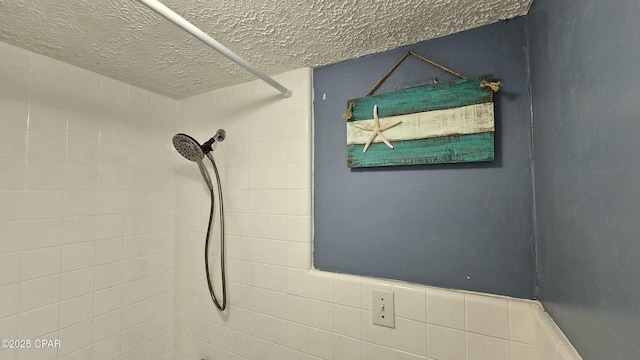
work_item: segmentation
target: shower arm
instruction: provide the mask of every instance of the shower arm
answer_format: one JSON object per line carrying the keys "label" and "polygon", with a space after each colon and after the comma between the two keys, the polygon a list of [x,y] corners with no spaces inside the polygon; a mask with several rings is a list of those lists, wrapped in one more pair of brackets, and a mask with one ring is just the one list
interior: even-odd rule
{"label": "shower arm", "polygon": [[223,45],[192,24],[157,0],[137,0],[168,20],[200,40],[229,59],[242,67],[282,93],[283,96],[287,98],[292,95],[292,91],[276,81],[266,74],[260,71]]}

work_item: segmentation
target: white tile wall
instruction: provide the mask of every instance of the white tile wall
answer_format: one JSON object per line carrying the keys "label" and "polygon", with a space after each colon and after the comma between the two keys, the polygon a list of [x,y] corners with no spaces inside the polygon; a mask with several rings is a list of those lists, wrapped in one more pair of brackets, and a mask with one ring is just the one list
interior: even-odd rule
{"label": "white tile wall", "polygon": [[[63,340],[63,349],[21,351],[0,349],[0,359],[201,359],[450,360],[463,359],[574,360],[580,357],[538,303],[311,270],[311,72],[306,68],[277,76],[295,94],[286,100],[258,81],[175,101],[0,42],[0,338],[50,338]],[[202,259],[208,200],[198,169],[171,149],[170,140],[175,132],[186,132],[204,141],[220,128],[227,129],[228,138],[215,151],[225,191],[228,231],[229,310],[220,314],[209,300]],[[371,293],[374,288],[396,293],[396,329],[381,327],[371,323]],[[219,283],[220,273],[214,264],[213,275]],[[214,234],[214,249],[219,243],[218,234]]]}
{"label": "white tile wall", "polygon": [[58,349],[0,350],[0,359],[167,359],[172,350],[173,306],[173,225],[175,206],[172,167],[166,160],[171,152],[169,143],[178,109],[175,101],[0,42],[0,338],[25,339],[45,338],[62,340],[62,347]]}
{"label": "white tile wall", "polygon": [[[229,228],[228,245],[231,307],[223,314],[218,313],[209,299],[201,260],[206,218],[209,204],[197,168],[178,156],[177,187],[182,198],[176,220],[178,227],[176,244],[175,359],[249,359],[272,360],[295,359],[354,360],[400,359],[461,360],[563,360],[578,359],[577,354],[537,302],[426,287],[404,283],[322,272],[311,269],[311,71],[302,69],[275,77],[293,90],[293,98],[285,99],[260,82],[252,82],[196,96],[179,102],[185,120],[178,129],[204,141],[221,128],[227,129],[227,140],[218,146],[215,157],[221,168]],[[371,293],[373,289],[393,291],[395,295],[396,327],[392,329],[371,324]]]}

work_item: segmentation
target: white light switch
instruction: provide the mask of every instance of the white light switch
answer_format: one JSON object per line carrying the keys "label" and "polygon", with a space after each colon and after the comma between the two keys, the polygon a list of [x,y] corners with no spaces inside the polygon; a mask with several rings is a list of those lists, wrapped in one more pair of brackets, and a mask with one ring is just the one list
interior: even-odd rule
{"label": "white light switch", "polygon": [[394,300],[394,296],[393,292],[382,291],[376,290],[372,290],[372,309],[373,323],[375,324],[393,328],[395,327]]}

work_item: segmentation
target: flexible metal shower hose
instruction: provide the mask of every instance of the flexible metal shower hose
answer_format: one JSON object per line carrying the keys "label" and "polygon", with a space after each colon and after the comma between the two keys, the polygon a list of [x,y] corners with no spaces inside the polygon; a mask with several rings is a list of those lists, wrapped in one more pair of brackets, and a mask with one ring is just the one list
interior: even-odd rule
{"label": "flexible metal shower hose", "polygon": [[[209,254],[211,230],[212,230],[215,211],[215,204],[213,187],[209,186],[211,201],[210,213],[205,244],[205,261],[206,275],[208,287],[211,297],[215,305],[220,311],[224,311],[226,307],[226,280],[225,257],[225,240],[224,217],[224,210],[221,183],[219,173],[215,162],[210,153],[206,154],[212,164],[216,179],[218,194],[218,198],[220,213],[220,260],[221,270],[222,292],[222,303],[219,302],[214,292],[209,267]],[[201,167],[201,172],[206,182],[207,178]]]}

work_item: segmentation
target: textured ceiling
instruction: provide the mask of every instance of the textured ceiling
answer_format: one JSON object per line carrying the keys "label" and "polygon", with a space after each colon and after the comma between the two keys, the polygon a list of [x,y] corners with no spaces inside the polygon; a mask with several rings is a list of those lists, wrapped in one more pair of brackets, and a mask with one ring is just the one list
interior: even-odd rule
{"label": "textured ceiling", "polygon": [[[164,0],[165,4],[252,64],[271,75],[300,67],[325,65],[437,37],[525,14],[533,0],[246,0]],[[158,93],[180,98],[243,82],[254,77],[135,0],[0,0],[0,40],[37,52]]]}

